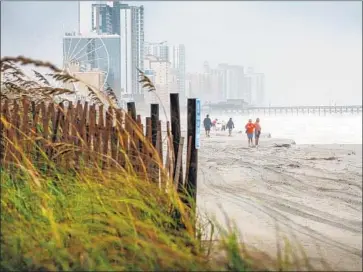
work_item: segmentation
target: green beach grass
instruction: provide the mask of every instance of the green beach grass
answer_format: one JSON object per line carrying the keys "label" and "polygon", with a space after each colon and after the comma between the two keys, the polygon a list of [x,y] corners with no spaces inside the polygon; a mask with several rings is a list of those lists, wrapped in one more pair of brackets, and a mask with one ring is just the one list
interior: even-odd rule
{"label": "green beach grass", "polygon": [[[175,271],[239,271],[276,269],[281,270],[291,270],[293,265],[289,262],[274,259],[255,250],[249,254],[232,227],[229,231],[218,228],[221,234],[217,243],[212,242],[213,236],[209,237],[210,241],[200,241],[205,228],[198,224],[195,232],[191,217],[191,210],[174,189],[162,190],[157,184],[141,178],[129,167],[125,169],[118,167],[103,169],[97,164],[82,165],[81,167],[61,166],[47,156],[46,151],[38,144],[43,139],[28,137],[27,142],[33,152],[24,152],[21,143],[13,143],[2,137],[2,152],[7,151],[12,145],[18,153],[17,159],[5,167],[2,161],[1,170],[1,257],[0,266],[2,271]],[[48,63],[19,57],[2,59],[1,67],[2,75],[2,98],[16,99],[24,95],[40,101],[48,101],[67,90],[52,87],[45,77],[38,73],[35,74],[37,79],[26,79],[20,68],[16,64],[48,68],[56,74],[53,78],[63,81],[73,80],[71,76],[62,74],[60,70]],[[52,145],[63,162],[70,159],[68,155],[76,151],[76,147],[66,147],[73,152],[60,152],[61,142]],[[96,103],[101,103],[97,92],[90,88],[91,96]],[[11,126],[2,114],[1,119],[4,129]],[[176,211],[180,216],[180,221],[175,218]],[[210,222],[209,227],[218,225]]]}
{"label": "green beach grass", "polygon": [[[112,170],[104,170],[100,168],[60,169],[50,161],[44,166],[44,158],[41,170],[35,165],[24,163],[12,165],[1,171],[1,268],[5,271],[31,270],[54,271],[117,271],[174,270],[201,271],[228,269],[226,261],[219,264],[207,255],[201,242],[195,235],[188,216],[188,208],[171,189],[169,194],[160,189],[157,185],[138,178],[133,174]],[[232,270],[243,271],[247,268],[238,252],[237,237],[227,234],[224,245]],[[180,229],[174,215],[176,210],[178,210],[186,227]],[[30,162],[24,155],[23,160]],[[198,233],[204,230],[198,229]]]}

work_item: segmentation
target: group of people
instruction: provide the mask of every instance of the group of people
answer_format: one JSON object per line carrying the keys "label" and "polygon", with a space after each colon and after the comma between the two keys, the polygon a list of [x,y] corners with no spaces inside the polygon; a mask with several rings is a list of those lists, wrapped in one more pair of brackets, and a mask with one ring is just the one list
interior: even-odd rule
{"label": "group of people", "polygon": [[[210,132],[211,128],[216,128],[216,127],[218,120],[219,119],[216,119],[212,121],[211,120],[209,116],[210,115],[207,115],[203,122],[206,134],[206,137],[210,137]],[[229,135],[230,137],[234,128],[234,124],[232,120],[232,118],[231,117],[227,123],[228,124],[222,123],[222,128],[220,129],[224,132],[227,128],[229,132]]]}
{"label": "group of people", "polygon": [[254,124],[251,118],[245,126],[247,136],[248,140],[248,145],[251,147],[253,147],[253,137],[255,137],[255,146],[258,146],[261,133],[261,129],[260,120],[261,119],[257,118]]}
{"label": "group of people", "polygon": [[[255,146],[258,146],[261,133],[261,129],[260,120],[261,119],[257,118],[254,124],[251,118],[245,126],[246,131],[244,132],[247,134],[248,142],[248,146],[250,147],[254,147],[253,142],[253,138],[255,138]],[[210,137],[210,131],[213,126],[215,129],[218,119],[216,119],[212,121],[209,116],[207,114],[203,122],[206,134],[206,137]],[[223,121],[221,130],[224,131],[227,129],[230,137],[232,135],[232,131],[235,127],[232,118],[230,118],[226,125]]]}

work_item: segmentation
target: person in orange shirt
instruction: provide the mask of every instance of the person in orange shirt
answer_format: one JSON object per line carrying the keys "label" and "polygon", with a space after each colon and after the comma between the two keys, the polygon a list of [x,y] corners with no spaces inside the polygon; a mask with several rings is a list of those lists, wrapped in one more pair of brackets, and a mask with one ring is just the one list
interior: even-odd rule
{"label": "person in orange shirt", "polygon": [[258,146],[259,142],[259,138],[261,133],[261,129],[260,120],[261,119],[257,118],[255,124],[254,123],[255,127],[255,143],[256,147]]}
{"label": "person in orange shirt", "polygon": [[251,147],[253,146],[253,135],[255,127],[256,126],[252,123],[252,119],[249,119],[249,120],[245,127],[248,139],[248,146]]}

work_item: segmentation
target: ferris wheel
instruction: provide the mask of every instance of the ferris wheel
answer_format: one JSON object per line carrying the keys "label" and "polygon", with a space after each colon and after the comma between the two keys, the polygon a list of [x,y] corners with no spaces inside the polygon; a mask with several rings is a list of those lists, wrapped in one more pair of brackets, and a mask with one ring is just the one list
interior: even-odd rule
{"label": "ferris wheel", "polygon": [[[107,80],[109,76],[110,64],[109,53],[102,37],[96,35],[80,36],[70,35],[65,37],[63,43],[63,72],[73,75],[77,72],[86,72],[97,71],[102,73],[103,75],[97,85],[103,91],[107,85]],[[71,88],[77,93],[80,89],[80,83],[74,82],[76,83],[71,83]],[[65,84],[56,84],[59,86]],[[90,82],[85,82],[91,84]]]}

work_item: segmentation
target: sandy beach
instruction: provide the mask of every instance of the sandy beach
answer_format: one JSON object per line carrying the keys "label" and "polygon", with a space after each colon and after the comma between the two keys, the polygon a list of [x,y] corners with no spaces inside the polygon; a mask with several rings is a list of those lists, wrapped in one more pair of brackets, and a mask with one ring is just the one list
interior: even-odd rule
{"label": "sandy beach", "polygon": [[362,145],[296,145],[290,140],[262,138],[259,148],[248,148],[245,134],[239,134],[229,137],[220,132],[206,139],[202,134],[202,147],[199,152],[198,193],[198,208],[199,212],[216,218],[222,225],[227,226],[226,216],[235,223],[245,242],[271,254],[276,254],[277,224],[281,235],[286,236],[291,242],[300,244],[316,268],[324,269],[318,259],[324,258],[334,270],[362,271]]}

